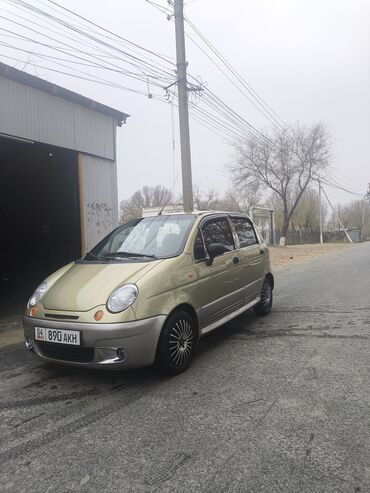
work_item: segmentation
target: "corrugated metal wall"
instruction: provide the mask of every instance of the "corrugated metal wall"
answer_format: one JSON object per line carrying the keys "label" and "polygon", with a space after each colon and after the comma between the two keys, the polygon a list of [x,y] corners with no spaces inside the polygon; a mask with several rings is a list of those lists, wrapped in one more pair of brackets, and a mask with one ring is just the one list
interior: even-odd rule
{"label": "corrugated metal wall", "polygon": [[114,135],[116,126],[112,118],[63,99],[46,93],[0,76],[0,133],[7,134],[86,153],[112,160],[115,160],[115,148]]}
{"label": "corrugated metal wall", "polygon": [[118,225],[118,208],[117,187],[116,162],[88,155],[80,154],[79,157],[80,177],[80,181],[82,189],[81,198],[83,203],[82,228],[84,230],[85,250],[88,251],[94,246],[115,227]]}

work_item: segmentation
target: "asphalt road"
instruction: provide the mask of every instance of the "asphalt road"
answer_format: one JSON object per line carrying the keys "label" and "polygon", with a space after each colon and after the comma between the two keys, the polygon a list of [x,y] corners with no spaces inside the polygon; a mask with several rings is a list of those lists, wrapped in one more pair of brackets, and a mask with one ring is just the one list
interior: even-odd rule
{"label": "asphalt road", "polygon": [[277,272],[274,310],[267,318],[259,319],[251,312],[202,339],[199,354],[189,371],[175,378],[164,377],[150,369],[117,374],[44,366],[32,360],[19,344],[0,349],[0,491],[23,492],[135,492],[360,492],[370,491],[370,244],[366,243]]}

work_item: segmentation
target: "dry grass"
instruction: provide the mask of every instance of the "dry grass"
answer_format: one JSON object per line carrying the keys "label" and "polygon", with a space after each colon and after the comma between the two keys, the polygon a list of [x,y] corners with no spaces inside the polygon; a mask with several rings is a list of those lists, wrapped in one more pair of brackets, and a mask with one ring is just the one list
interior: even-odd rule
{"label": "dry grass", "polygon": [[294,263],[308,261],[318,256],[326,255],[339,250],[353,247],[354,245],[343,243],[330,243],[326,244],[314,244],[296,245],[283,247],[269,248],[272,267],[274,269],[285,267]]}

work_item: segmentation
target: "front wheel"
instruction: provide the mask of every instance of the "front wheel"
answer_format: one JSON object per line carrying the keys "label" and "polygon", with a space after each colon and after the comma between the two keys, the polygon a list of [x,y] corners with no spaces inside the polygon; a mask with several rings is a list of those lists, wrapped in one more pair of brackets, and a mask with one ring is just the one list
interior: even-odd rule
{"label": "front wheel", "polygon": [[260,316],[264,316],[270,313],[272,307],[273,299],[273,290],[271,282],[266,278],[263,283],[261,291],[261,299],[259,303],[254,306],[254,310],[256,314]]}
{"label": "front wheel", "polygon": [[185,311],[179,310],[169,317],[164,326],[158,343],[157,352],[157,362],[160,368],[166,373],[175,375],[184,371],[189,367],[194,355],[198,340],[197,335],[196,324],[190,315]]}

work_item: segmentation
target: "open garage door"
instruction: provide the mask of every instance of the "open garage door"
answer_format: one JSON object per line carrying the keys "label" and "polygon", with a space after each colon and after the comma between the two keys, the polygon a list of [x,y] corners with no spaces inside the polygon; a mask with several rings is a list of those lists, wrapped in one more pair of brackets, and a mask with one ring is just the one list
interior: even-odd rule
{"label": "open garage door", "polygon": [[25,142],[20,140],[0,137],[0,212],[1,216],[0,243],[0,303],[24,303],[35,287],[50,273],[81,255],[80,210],[77,152],[41,144]]}

